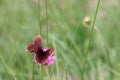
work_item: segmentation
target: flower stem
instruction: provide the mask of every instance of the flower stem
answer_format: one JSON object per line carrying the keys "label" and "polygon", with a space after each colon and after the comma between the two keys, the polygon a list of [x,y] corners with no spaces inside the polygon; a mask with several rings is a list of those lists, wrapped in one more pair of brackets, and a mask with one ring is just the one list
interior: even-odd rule
{"label": "flower stem", "polygon": [[40,4],[40,0],[38,0],[38,10],[39,22],[39,30],[41,35],[42,35],[42,31],[41,20],[41,15],[40,11],[41,13]]}
{"label": "flower stem", "polygon": [[40,80],[42,80],[42,66],[39,66],[40,72]]}
{"label": "flower stem", "polygon": [[48,66],[43,67],[45,68],[45,71],[48,77],[48,80],[51,80],[50,77]]}
{"label": "flower stem", "polygon": [[32,71],[32,80],[36,79],[35,78],[35,66],[33,62]]}
{"label": "flower stem", "polygon": [[57,79],[59,79],[59,74],[60,70],[59,72],[59,67],[57,55],[56,47],[56,43],[54,37],[52,37],[53,44],[55,53],[56,58],[55,62],[56,68]]}
{"label": "flower stem", "polygon": [[68,80],[67,71],[65,71],[66,80]]}
{"label": "flower stem", "polygon": [[47,6],[48,2],[47,0],[46,1],[46,21],[47,33],[47,47],[48,45],[48,4]]}
{"label": "flower stem", "polygon": [[82,80],[84,80],[84,76],[85,68],[87,60],[88,55],[89,53],[89,49],[91,44],[93,33],[95,23],[97,15],[100,2],[100,0],[98,0],[98,1],[95,13],[94,20],[92,26],[91,35],[90,33],[90,38],[87,50],[84,63],[83,68],[81,79]]}

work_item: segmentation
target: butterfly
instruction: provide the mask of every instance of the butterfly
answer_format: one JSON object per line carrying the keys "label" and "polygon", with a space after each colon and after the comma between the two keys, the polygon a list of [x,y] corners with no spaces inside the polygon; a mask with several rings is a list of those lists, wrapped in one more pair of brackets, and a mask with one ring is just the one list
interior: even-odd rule
{"label": "butterfly", "polygon": [[54,57],[54,49],[52,48],[46,49],[48,48],[43,48],[42,45],[42,39],[40,35],[38,35],[33,42],[28,45],[27,48],[27,52],[34,52],[34,61],[40,64],[48,64],[51,63],[49,64],[53,63]]}

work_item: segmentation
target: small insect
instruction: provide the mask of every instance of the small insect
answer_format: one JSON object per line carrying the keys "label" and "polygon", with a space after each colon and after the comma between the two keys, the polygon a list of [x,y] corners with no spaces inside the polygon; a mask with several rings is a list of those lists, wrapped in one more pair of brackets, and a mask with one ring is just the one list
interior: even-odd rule
{"label": "small insect", "polygon": [[54,50],[53,48],[48,48],[50,49],[44,48],[42,46],[42,39],[40,35],[38,35],[33,42],[28,45],[27,48],[27,52],[34,52],[34,62],[38,63],[39,64],[45,65],[49,65],[53,64],[55,59]]}

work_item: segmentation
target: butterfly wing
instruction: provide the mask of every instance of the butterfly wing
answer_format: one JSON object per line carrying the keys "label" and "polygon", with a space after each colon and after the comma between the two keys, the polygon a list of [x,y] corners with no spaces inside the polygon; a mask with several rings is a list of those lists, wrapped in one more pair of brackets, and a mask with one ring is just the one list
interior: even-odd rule
{"label": "butterfly wing", "polygon": [[35,54],[35,58],[37,62],[41,64],[45,64],[48,60],[48,57],[52,55],[54,50],[53,49],[53,48],[48,49],[47,51],[43,51],[43,49],[42,48],[38,48],[38,52],[39,53]]}
{"label": "butterfly wing", "polygon": [[33,43],[32,43],[28,45],[26,51],[29,52],[34,52],[33,45]]}
{"label": "butterfly wing", "polygon": [[33,43],[34,47],[33,45],[34,51],[37,55],[38,52],[38,49],[42,47],[42,40],[40,35],[38,35],[35,39]]}
{"label": "butterfly wing", "polygon": [[50,56],[54,54],[54,49],[53,48],[49,48],[46,52],[47,55]]}
{"label": "butterfly wing", "polygon": [[35,61],[41,64],[43,64],[47,61],[48,57],[47,56],[43,50],[42,48],[38,48],[38,51],[36,55],[35,53]]}

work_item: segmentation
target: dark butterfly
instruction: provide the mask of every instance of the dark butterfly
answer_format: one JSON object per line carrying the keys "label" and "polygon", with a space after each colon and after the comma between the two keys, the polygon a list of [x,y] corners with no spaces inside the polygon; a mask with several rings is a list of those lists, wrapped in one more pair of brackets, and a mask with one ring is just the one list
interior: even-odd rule
{"label": "dark butterfly", "polygon": [[34,43],[29,44],[27,47],[27,52],[34,52],[35,53],[34,56],[34,61],[40,64],[46,64],[49,60],[50,62],[49,57],[53,57],[54,53],[54,49],[52,48],[47,49],[42,47],[42,40],[40,35],[38,35],[33,42]]}

